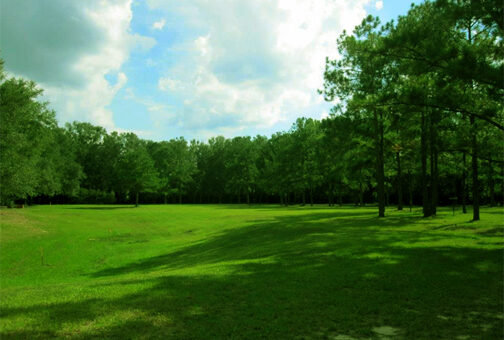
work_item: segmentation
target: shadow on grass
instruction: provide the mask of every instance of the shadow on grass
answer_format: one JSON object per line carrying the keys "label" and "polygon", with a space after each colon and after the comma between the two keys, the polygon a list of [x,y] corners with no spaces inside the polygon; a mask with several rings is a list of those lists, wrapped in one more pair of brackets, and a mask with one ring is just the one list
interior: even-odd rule
{"label": "shadow on grass", "polygon": [[[1,338],[44,338],[63,324],[72,323],[83,328],[71,333],[57,335],[75,338],[142,338],[207,339],[324,339],[345,336],[354,338],[435,339],[454,339],[458,337],[496,339],[503,336],[502,249],[486,249],[474,247],[426,246],[421,244],[445,240],[450,236],[400,230],[419,220],[408,215],[379,220],[364,213],[358,214],[328,212],[276,217],[273,221],[254,223],[243,228],[228,230],[203,242],[179,250],[116,268],[112,268],[89,274],[94,278],[114,278],[113,282],[101,280],[90,289],[120,289],[130,285],[139,285],[137,291],[120,297],[96,299],[3,309],[2,317],[30,315],[48,326],[39,333],[24,330],[3,333]],[[112,316],[117,316],[105,326],[86,327],[90,322]],[[190,275],[190,268],[205,266],[202,272]],[[394,227],[393,231],[380,231],[383,226]],[[180,274],[180,270],[187,270],[188,274]]]}
{"label": "shadow on grass", "polygon": [[[361,214],[364,207],[365,208],[376,208],[378,207],[371,204],[361,207],[354,204],[345,204],[340,206],[338,205],[332,207],[327,204],[315,204],[311,207],[309,204],[303,205],[297,203],[295,204],[290,204],[286,206],[278,203],[265,203],[267,204],[257,203],[248,204],[244,203],[238,203],[230,204],[226,203],[224,204],[205,204],[199,206],[211,206],[220,209],[248,209],[271,210],[312,210],[333,210],[344,209],[348,210],[350,209],[361,210]],[[378,212],[377,210],[372,212],[377,216]]]}
{"label": "shadow on grass", "polygon": [[[307,257],[317,258],[321,253],[338,252],[344,256],[351,253],[370,252],[377,249],[386,250],[389,246],[375,239],[380,225],[395,226],[403,226],[418,220],[413,216],[408,216],[393,218],[385,221],[372,217],[373,212],[350,213],[344,212],[325,212],[283,217],[276,217],[274,221],[256,223],[244,228],[228,230],[213,238],[177,251],[150,258],[121,267],[110,268],[90,274],[94,277],[112,276],[137,272],[145,272],[162,268],[171,269],[180,269],[200,265],[216,264],[221,262],[255,260],[273,257],[277,261],[291,266],[297,258],[304,262]],[[388,236],[384,234],[390,241],[405,241],[402,235]],[[414,233],[418,238],[422,234]],[[410,234],[408,240],[414,239]]]}

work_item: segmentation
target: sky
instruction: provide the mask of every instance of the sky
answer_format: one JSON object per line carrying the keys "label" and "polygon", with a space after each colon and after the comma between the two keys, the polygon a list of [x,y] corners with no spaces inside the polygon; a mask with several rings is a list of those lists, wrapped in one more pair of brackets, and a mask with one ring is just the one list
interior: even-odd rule
{"label": "sky", "polygon": [[133,132],[145,139],[164,140],[182,136],[188,139],[206,140],[212,136],[267,135],[288,129],[298,117],[324,118],[334,104],[325,102],[316,90],[322,88],[325,57],[337,58],[336,40],[343,30],[351,31],[368,14],[379,16],[384,23],[408,12],[412,0],[149,0],[142,1],[130,0],[2,0],[0,7],[0,54],[9,75],[35,80],[44,90],[44,98],[56,112],[59,123],[84,121],[105,127],[108,131]]}

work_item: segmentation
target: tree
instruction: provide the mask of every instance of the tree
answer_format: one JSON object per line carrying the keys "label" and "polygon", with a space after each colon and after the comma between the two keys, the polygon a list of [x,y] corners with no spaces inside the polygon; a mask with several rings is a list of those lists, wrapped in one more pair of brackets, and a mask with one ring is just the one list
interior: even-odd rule
{"label": "tree", "polygon": [[120,137],[123,147],[119,162],[120,170],[120,177],[123,184],[130,192],[135,194],[135,206],[138,206],[139,202],[139,193],[143,192],[156,190],[159,182],[158,174],[155,168],[154,164],[147,151],[146,142],[140,139],[134,133],[121,133]]}
{"label": "tree", "polygon": [[[407,16],[399,18],[397,25],[389,24],[390,32],[385,39],[381,54],[393,60],[401,66],[402,77],[409,79],[428,78],[432,86],[426,87],[434,89],[426,96],[419,96],[424,100],[401,100],[402,104],[419,107],[419,111],[445,115],[456,113],[468,117],[471,127],[471,148],[473,212],[473,220],[479,220],[479,197],[480,189],[478,171],[478,140],[477,136],[482,124],[489,124],[504,131],[502,101],[504,82],[502,15],[502,5],[493,0],[473,1],[455,1],[441,0],[434,3],[427,2],[412,8]],[[429,124],[434,120],[425,116],[423,121]]]}
{"label": "tree", "polygon": [[43,147],[42,153],[43,157],[41,157],[37,165],[38,171],[38,176],[37,195],[41,195],[49,197],[57,195],[64,195],[69,197],[73,197],[77,196],[83,174],[81,166],[77,162],[75,158],[75,149],[72,143],[71,138],[65,130],[56,126],[50,128],[46,128],[41,139],[39,139],[39,145]]}
{"label": "tree", "polygon": [[101,161],[108,159],[108,157],[103,157],[102,147],[104,139],[107,134],[104,128],[85,122],[74,122],[72,123],[67,123],[65,127],[72,139],[72,141],[76,146],[76,159],[83,169],[84,174],[84,178],[82,182],[82,186],[89,189],[103,190],[106,186],[104,176],[108,170]]}
{"label": "tree", "polygon": [[293,141],[296,145],[295,147],[300,155],[299,164],[299,172],[301,181],[300,185],[302,193],[303,206],[306,202],[305,196],[307,189],[309,193],[310,205],[313,205],[313,194],[315,189],[320,185],[322,178],[320,163],[320,154],[322,138],[320,123],[312,119],[298,118],[293,126],[292,130]]}
{"label": "tree", "polygon": [[193,180],[193,176],[197,170],[196,165],[196,160],[192,151],[184,138],[171,139],[169,143],[171,150],[169,158],[169,176],[171,185],[176,191],[178,195],[178,201],[180,205],[182,202],[182,196],[186,188]]}
{"label": "tree", "polygon": [[226,171],[229,175],[227,185],[231,192],[236,193],[238,197],[238,203],[241,203],[241,196],[244,192],[246,199],[246,203],[250,205],[250,195],[258,173],[256,165],[256,161],[257,153],[250,137],[236,137],[230,140],[227,140],[226,146],[227,150],[226,155]]}
{"label": "tree", "polygon": [[43,153],[50,138],[45,134],[56,127],[55,113],[47,108],[47,103],[36,101],[42,92],[34,82],[13,78],[5,79],[2,66],[0,70],[0,184],[0,204],[11,204],[12,200],[23,199],[39,194],[38,190],[42,190],[49,194],[58,192],[59,181],[55,178],[49,180],[47,170],[42,175],[38,166],[46,162]]}
{"label": "tree", "polygon": [[384,217],[385,211],[384,139],[384,123],[386,112],[383,105],[387,98],[388,76],[393,75],[386,67],[387,60],[377,53],[383,43],[382,32],[378,30],[379,20],[369,15],[360,26],[356,26],[353,35],[348,36],[345,31],[338,40],[338,49],[341,56],[340,60],[327,60],[324,76],[324,93],[326,100],[333,101],[336,96],[344,100],[347,107],[347,113],[365,116],[373,126],[375,138],[374,143],[374,153],[376,157],[376,170],[375,175],[377,186],[377,192],[379,212],[378,217]]}
{"label": "tree", "polygon": [[206,189],[210,197],[216,198],[218,203],[222,203],[228,176],[227,175],[225,162],[226,148],[226,142],[224,137],[220,136],[208,139],[208,154],[205,161],[205,178],[204,180]]}

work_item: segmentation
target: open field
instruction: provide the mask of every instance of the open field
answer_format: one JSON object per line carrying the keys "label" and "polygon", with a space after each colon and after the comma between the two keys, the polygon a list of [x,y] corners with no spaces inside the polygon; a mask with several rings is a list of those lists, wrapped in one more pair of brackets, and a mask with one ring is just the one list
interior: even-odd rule
{"label": "open field", "polygon": [[386,219],[376,219],[376,208],[352,208],[253,206],[157,206],[42,206],[1,212],[1,339],[22,338],[95,338],[254,339],[497,339],[503,336],[503,236],[504,210],[500,208],[482,208],[482,221],[469,223],[471,216],[443,208],[436,218],[422,219],[419,210],[400,212],[389,210]]}

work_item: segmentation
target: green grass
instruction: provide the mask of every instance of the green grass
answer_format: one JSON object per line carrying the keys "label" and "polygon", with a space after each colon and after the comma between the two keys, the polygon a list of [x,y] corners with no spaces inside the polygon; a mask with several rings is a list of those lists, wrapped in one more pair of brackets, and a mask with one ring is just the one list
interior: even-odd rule
{"label": "green grass", "polygon": [[40,206],[27,209],[1,210],[0,338],[84,338],[262,339],[500,339],[503,335],[503,234],[504,212],[502,208],[483,208],[480,222],[469,223],[470,216],[441,209],[438,217],[422,219],[419,210],[399,212],[389,209],[387,218],[376,219],[376,208],[352,208],[253,206],[170,206]]}

